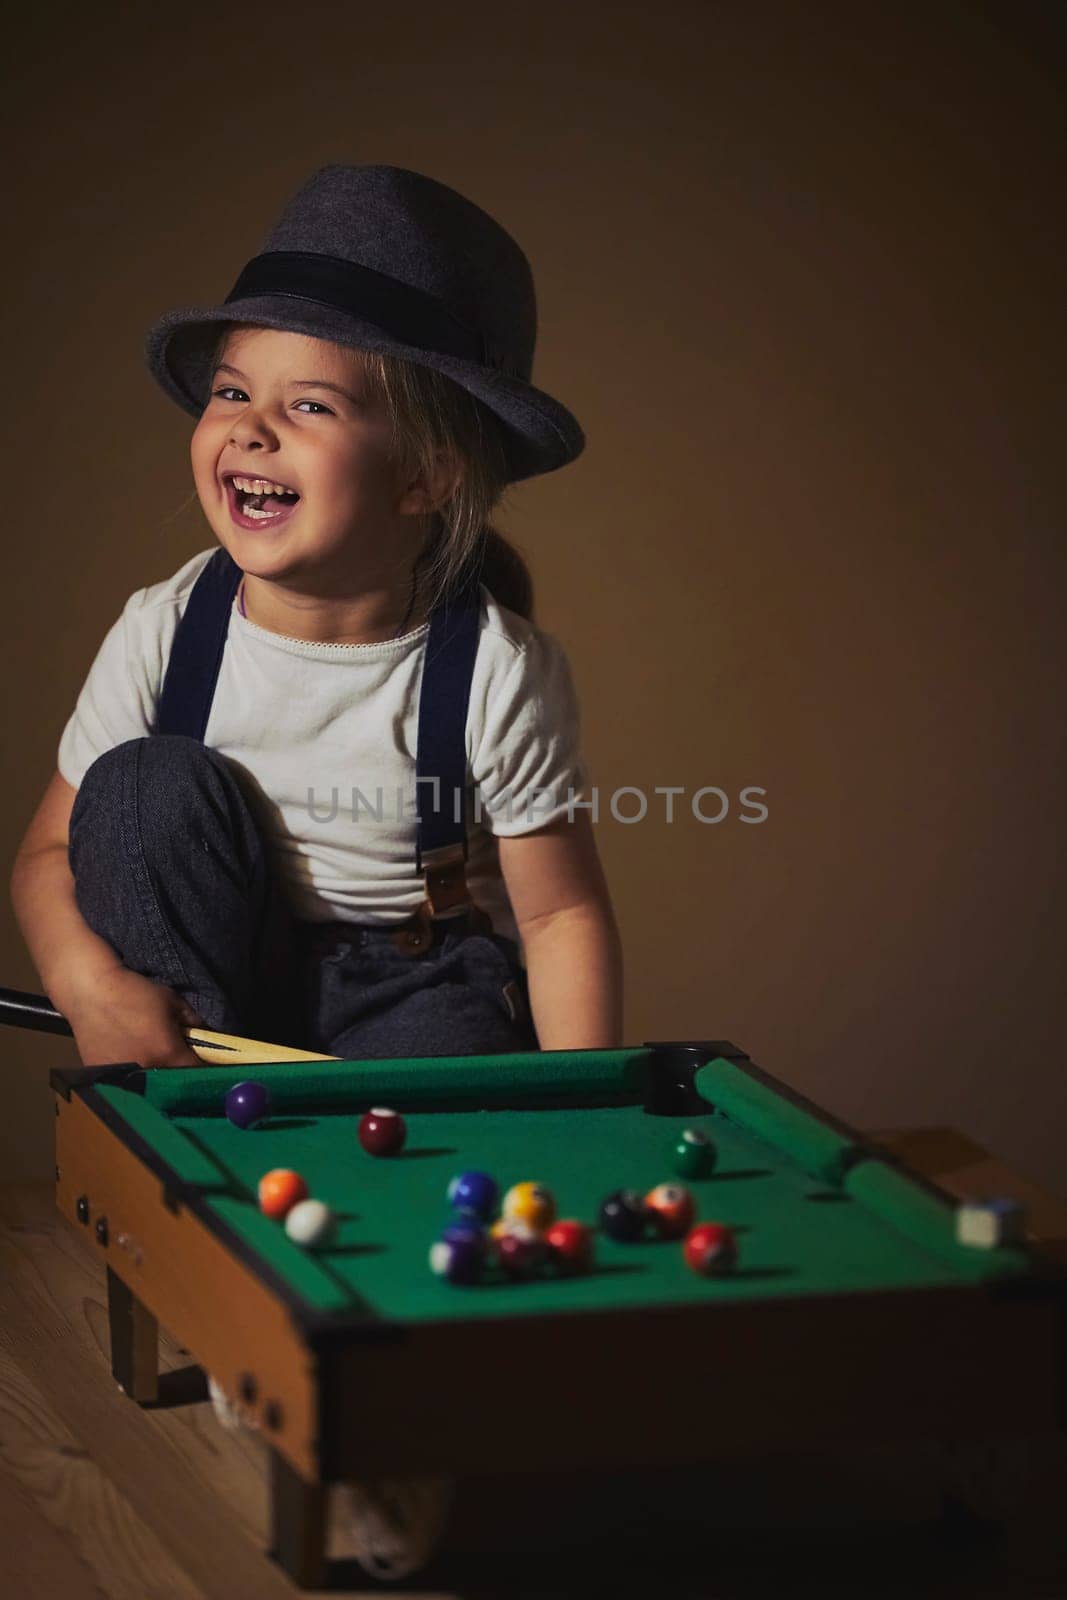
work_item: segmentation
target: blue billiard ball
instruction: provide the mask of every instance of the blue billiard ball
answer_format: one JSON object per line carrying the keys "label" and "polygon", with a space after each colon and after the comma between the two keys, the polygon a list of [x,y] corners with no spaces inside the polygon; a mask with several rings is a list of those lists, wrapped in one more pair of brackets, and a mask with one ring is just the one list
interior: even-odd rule
{"label": "blue billiard ball", "polygon": [[498,1196],[498,1186],[494,1179],[486,1173],[475,1171],[466,1171],[454,1177],[448,1186],[447,1199],[453,1210],[460,1214],[469,1214],[487,1221],[496,1207]]}
{"label": "blue billiard ball", "polygon": [[269,1110],[269,1094],[264,1084],[254,1080],[247,1080],[234,1085],[227,1093],[225,1099],[225,1113],[232,1124],[243,1129],[248,1129],[265,1119]]}

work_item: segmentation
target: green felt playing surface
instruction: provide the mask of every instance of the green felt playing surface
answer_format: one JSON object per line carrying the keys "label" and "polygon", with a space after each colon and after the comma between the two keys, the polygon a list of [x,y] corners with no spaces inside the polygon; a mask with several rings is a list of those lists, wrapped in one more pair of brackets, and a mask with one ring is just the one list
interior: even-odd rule
{"label": "green felt playing surface", "polygon": [[[801,1294],[828,1294],[960,1284],[1022,1268],[1026,1259],[1014,1251],[974,1251],[954,1243],[951,1210],[906,1176],[875,1160],[848,1167],[841,1154],[854,1147],[841,1133],[816,1126],[803,1109],[746,1080],[725,1060],[701,1069],[697,1084],[721,1109],[679,1118],[650,1115],[638,1104],[582,1104],[584,1100],[632,1096],[646,1052],[622,1051],[510,1059],[260,1067],[248,1073],[269,1084],[273,1113],[265,1126],[242,1132],[221,1111],[234,1071],[209,1068],[149,1074],[145,1098],[113,1086],[99,1092],[253,1250],[316,1310],[367,1309],[387,1319],[430,1320],[665,1306]],[[626,1246],[597,1234],[595,1268],[588,1276],[457,1287],[431,1275],[427,1252],[449,1217],[445,1191],[453,1174],[472,1167],[492,1173],[503,1190],[524,1179],[545,1182],[557,1197],[560,1215],[595,1223],[600,1202],[611,1190],[675,1181],[669,1154],[682,1126],[703,1127],[720,1155],[712,1176],[690,1182],[700,1220],[726,1223],[737,1230],[740,1264],[728,1278],[702,1279],[685,1267],[679,1242],[644,1241]],[[256,1182],[272,1167],[293,1167],[339,1216],[338,1233],[329,1250],[306,1252],[256,1209]],[[408,1126],[407,1146],[397,1158],[375,1159],[361,1150],[356,1131],[363,1109],[378,1102],[402,1106]],[[506,1098],[505,1082],[528,1103],[509,1109],[479,1109],[488,1082]],[[417,1110],[429,1097],[443,1109]],[[575,1103],[545,1109],[551,1098]]]}

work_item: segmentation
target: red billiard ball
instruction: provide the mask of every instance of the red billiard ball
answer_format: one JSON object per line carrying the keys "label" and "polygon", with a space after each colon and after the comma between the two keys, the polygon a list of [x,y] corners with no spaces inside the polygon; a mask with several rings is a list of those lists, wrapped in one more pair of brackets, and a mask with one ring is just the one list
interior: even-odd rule
{"label": "red billiard ball", "polygon": [[553,1223],[545,1232],[543,1236],[552,1263],[560,1271],[569,1275],[576,1275],[590,1270],[593,1258],[593,1231],[578,1221],[566,1219]]}
{"label": "red billiard ball", "polygon": [[737,1262],[737,1242],[733,1232],[728,1226],[712,1223],[703,1223],[693,1228],[687,1236],[683,1248],[684,1260],[692,1270],[703,1276],[714,1276],[730,1272]]}
{"label": "red billiard ball", "polygon": [[651,1190],[645,1197],[645,1209],[652,1228],[661,1239],[680,1239],[691,1226],[695,1217],[695,1206],[692,1195],[682,1184],[663,1183]]}
{"label": "red billiard ball", "polygon": [[358,1139],[363,1149],[369,1154],[380,1157],[396,1155],[402,1148],[406,1138],[406,1125],[402,1116],[394,1110],[386,1108],[372,1108],[363,1115],[358,1125]]}

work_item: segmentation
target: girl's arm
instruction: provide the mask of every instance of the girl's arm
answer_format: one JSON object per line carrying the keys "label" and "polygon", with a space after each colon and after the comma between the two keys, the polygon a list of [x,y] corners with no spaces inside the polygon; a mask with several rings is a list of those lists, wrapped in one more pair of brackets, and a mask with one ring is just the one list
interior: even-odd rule
{"label": "girl's arm", "polygon": [[17,852],[11,878],[11,894],[16,916],[45,989],[53,1004],[66,1015],[80,990],[120,963],[115,951],[88,927],[75,905],[73,877],[68,863],[69,821],[77,791],[57,772],[52,778]]}
{"label": "girl's arm", "polygon": [[73,879],[68,860],[69,823],[76,792],[58,772],[52,778],[18,850],[11,877],[11,898],[16,917],[46,993],[71,1024],[82,1060],[86,1065],[135,1060],[144,1065],[196,1065],[198,1060],[181,1035],[182,1024],[198,1020],[175,992],[125,968],[115,950],[88,926],[77,907]]}
{"label": "girl's arm", "polygon": [[541,1050],[615,1047],[622,1043],[622,947],[609,894],[587,812],[578,812],[573,823],[565,818],[524,836],[498,838],[500,864],[525,954],[532,1014]]}

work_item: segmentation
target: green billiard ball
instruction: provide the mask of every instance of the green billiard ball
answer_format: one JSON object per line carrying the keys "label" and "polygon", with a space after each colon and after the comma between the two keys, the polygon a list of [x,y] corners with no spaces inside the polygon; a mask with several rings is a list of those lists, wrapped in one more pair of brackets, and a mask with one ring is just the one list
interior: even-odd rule
{"label": "green billiard ball", "polygon": [[712,1140],[699,1129],[685,1129],[673,1146],[672,1157],[672,1168],[678,1176],[693,1179],[707,1177],[714,1169],[717,1152]]}

